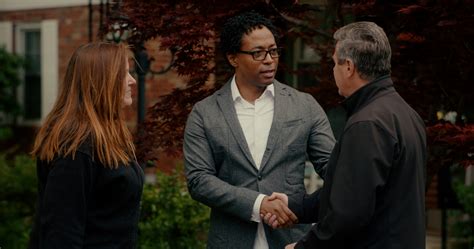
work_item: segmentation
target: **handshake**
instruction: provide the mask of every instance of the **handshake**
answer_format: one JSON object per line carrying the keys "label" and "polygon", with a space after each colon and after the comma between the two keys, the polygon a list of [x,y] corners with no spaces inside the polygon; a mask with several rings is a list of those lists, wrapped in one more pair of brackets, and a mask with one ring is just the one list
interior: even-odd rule
{"label": "handshake", "polygon": [[288,208],[288,197],[286,194],[274,192],[271,196],[265,196],[262,201],[260,208],[260,215],[262,220],[268,225],[274,229],[279,228],[287,228],[291,227],[295,224],[298,223],[298,219],[294,213]]}

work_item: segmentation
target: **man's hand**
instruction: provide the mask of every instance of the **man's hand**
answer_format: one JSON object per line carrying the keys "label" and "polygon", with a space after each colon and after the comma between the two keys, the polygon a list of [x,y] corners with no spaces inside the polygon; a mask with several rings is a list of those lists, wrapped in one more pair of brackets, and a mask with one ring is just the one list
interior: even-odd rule
{"label": "man's hand", "polygon": [[[290,227],[294,224],[298,222],[296,215],[288,208],[288,198],[286,194],[280,193],[274,193],[269,197],[264,197],[261,208],[260,212],[261,216],[265,223],[273,228],[283,228]],[[269,205],[273,203],[275,205]],[[265,202],[265,207],[263,206]],[[273,208],[273,212],[271,208]]]}
{"label": "man's hand", "polygon": [[[269,197],[265,196],[262,201],[260,209],[260,214],[264,217],[270,215],[276,215],[275,219],[278,223],[278,227],[287,227],[291,226],[299,221],[296,216],[288,207],[284,202],[279,199],[275,199],[270,202]],[[266,223],[268,224],[273,227],[273,224]]]}
{"label": "man's hand", "polygon": [[296,244],[297,243],[291,243],[293,244],[289,244],[285,246],[285,249],[294,249]]}
{"label": "man's hand", "polygon": [[287,195],[283,193],[273,192],[271,196],[269,197],[269,201],[274,201],[272,200],[278,199],[285,203],[286,206],[288,206],[288,197]]}
{"label": "man's hand", "polygon": [[274,229],[280,228],[279,223],[277,220],[277,216],[273,214],[269,213],[268,213],[265,215],[261,214],[261,219],[268,225]]}
{"label": "man's hand", "polygon": [[[293,224],[298,222],[297,220],[292,224],[290,223],[284,224],[280,224],[280,223],[277,218],[279,217],[275,214],[269,213],[265,214],[261,214],[261,217],[267,225],[271,226],[273,229],[280,228],[287,228],[292,226]],[[280,200],[281,201],[288,207],[288,197],[286,194],[282,193],[275,192],[267,199],[270,201]]]}

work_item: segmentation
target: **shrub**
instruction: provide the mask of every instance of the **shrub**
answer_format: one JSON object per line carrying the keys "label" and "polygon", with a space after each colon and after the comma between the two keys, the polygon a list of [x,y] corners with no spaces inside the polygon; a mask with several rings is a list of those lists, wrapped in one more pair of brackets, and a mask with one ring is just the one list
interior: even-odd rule
{"label": "shrub", "polygon": [[24,63],[22,58],[6,51],[5,47],[0,47],[0,70],[0,136],[0,140],[8,139],[12,137],[12,132],[9,126],[13,123],[15,119],[20,113],[20,106],[18,103],[15,89],[20,84],[19,71],[23,66]]}
{"label": "shrub", "polygon": [[453,183],[453,188],[456,194],[458,200],[461,205],[461,210],[450,210],[449,214],[451,221],[450,230],[450,234],[453,238],[452,246],[450,246],[454,249],[469,248],[474,248],[474,184],[466,185],[464,180],[467,170],[461,167],[457,166],[454,167],[454,172],[458,174]]}
{"label": "shrub", "polygon": [[26,155],[18,155],[12,160],[6,160],[5,155],[0,153],[0,220],[1,224],[0,229],[0,248],[17,249],[26,248],[32,224],[35,207],[37,192],[37,183],[35,165],[35,161],[30,157]]}
{"label": "shrub", "polygon": [[139,249],[170,249],[205,248],[209,223],[209,208],[193,200],[188,193],[184,179],[182,175],[182,167],[177,167],[170,176],[158,171],[155,184],[146,184],[144,190],[142,198],[141,219],[139,225]]}

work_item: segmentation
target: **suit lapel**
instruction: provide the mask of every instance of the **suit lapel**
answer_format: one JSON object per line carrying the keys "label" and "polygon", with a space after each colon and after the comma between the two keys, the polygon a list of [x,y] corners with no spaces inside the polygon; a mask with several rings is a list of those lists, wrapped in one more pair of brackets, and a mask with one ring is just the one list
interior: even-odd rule
{"label": "suit lapel", "polygon": [[289,94],[286,89],[286,85],[281,83],[274,79],[275,98],[274,99],[274,114],[272,124],[267,142],[267,145],[261,162],[260,171],[262,171],[269,159],[272,153],[274,148],[278,141],[279,135],[281,134],[282,124],[283,121],[286,120],[286,116],[288,109],[288,98]]}
{"label": "suit lapel", "polygon": [[254,169],[256,169],[256,166],[252,157],[247,143],[237,116],[234,104],[233,102],[230,84],[231,81],[228,81],[217,93],[217,102],[232,133],[235,138],[248,161],[250,162]]}

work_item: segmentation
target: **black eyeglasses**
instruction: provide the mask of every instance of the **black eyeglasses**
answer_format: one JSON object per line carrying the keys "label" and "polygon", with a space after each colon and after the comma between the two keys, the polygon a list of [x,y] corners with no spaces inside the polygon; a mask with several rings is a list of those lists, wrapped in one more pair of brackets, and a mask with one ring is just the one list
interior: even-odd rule
{"label": "black eyeglasses", "polygon": [[257,61],[264,61],[267,56],[269,53],[272,59],[277,58],[279,57],[282,51],[282,48],[273,48],[268,50],[249,51],[238,51],[238,53],[242,53],[252,55],[253,59]]}

